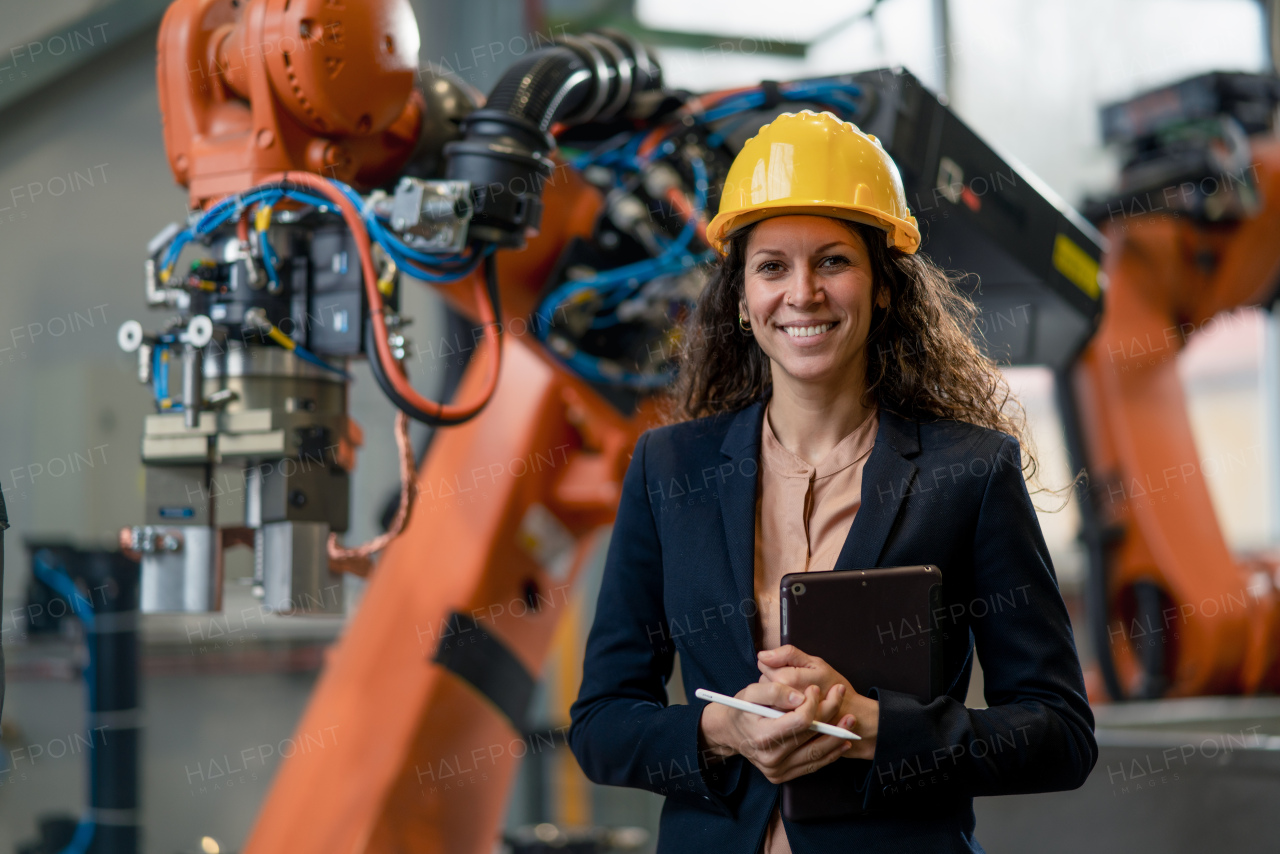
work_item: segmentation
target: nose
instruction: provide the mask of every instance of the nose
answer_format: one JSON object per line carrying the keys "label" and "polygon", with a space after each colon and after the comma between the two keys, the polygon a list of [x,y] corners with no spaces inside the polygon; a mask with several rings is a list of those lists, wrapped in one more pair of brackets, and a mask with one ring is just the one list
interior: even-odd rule
{"label": "nose", "polygon": [[786,302],[788,306],[799,308],[808,308],[818,304],[825,300],[825,291],[820,287],[816,272],[807,265],[799,265],[788,281],[786,292]]}

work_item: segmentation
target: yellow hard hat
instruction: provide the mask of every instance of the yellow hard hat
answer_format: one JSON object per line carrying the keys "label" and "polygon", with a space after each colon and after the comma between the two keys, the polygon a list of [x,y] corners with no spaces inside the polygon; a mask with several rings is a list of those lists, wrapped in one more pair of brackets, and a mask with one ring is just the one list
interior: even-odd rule
{"label": "yellow hard hat", "polygon": [[782,113],[746,142],[732,164],[720,200],[719,211],[707,227],[707,239],[718,252],[725,254],[725,239],[734,230],[767,217],[790,214],[824,215],[868,224],[887,231],[887,244],[909,254],[916,252],[921,241],[918,226],[907,205],[900,173],[878,139],[827,111],[816,113],[807,109],[797,113]]}

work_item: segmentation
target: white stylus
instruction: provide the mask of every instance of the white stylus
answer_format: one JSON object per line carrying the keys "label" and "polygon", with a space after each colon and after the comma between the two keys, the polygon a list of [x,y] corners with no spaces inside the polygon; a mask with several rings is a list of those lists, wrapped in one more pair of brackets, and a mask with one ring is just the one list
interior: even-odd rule
{"label": "white stylus", "polygon": [[[704,689],[700,688],[694,692],[698,698],[728,706],[732,708],[770,718],[780,718],[787,712],[769,707],[741,700]],[[860,736],[846,729],[820,722],[813,722],[808,729],[827,735],[848,740],[861,740]]]}

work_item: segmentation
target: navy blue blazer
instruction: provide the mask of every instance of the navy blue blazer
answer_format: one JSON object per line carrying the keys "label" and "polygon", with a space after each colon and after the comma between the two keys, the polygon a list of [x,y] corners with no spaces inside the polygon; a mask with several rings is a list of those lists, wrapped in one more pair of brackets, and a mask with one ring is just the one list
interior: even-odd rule
{"label": "navy blue blazer", "polygon": [[[953,420],[918,423],[883,410],[874,445],[864,470],[861,505],[834,568],[841,569],[933,564],[942,570],[945,607],[933,615],[943,638],[945,694],[929,702],[888,689],[869,690],[879,703],[879,733],[873,760],[839,759],[857,773],[867,814],[825,821],[784,822],[793,852],[978,852],[972,797],[1072,789],[1082,785],[1098,759],[1093,722],[1068,615],[1023,476],[1019,443],[1009,434]],[[571,710],[570,746],[587,776],[595,783],[643,788],[665,796],[657,851],[739,854],[758,851],[781,789],[741,756],[710,765],[699,752],[698,726],[704,702],[693,697],[699,686],[730,695],[757,680],[753,559],[758,462],[764,403],[760,401],[738,411],[649,430],[638,439],[625,479],[584,664],[581,691]],[[982,661],[987,709],[965,707],[975,648]],[[666,687],[678,651],[687,705],[669,705]],[[907,632],[887,642],[917,643]]]}

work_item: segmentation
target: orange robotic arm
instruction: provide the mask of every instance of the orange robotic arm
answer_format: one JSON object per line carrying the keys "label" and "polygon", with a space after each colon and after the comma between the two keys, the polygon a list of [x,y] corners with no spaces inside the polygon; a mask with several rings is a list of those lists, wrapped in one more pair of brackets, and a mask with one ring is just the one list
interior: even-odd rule
{"label": "orange robotic arm", "polygon": [[[1232,556],[1217,520],[1191,430],[1176,359],[1190,333],[1218,313],[1266,301],[1280,276],[1280,148],[1273,137],[1255,136],[1247,166],[1241,173],[1211,179],[1219,201],[1235,188],[1263,201],[1249,216],[1213,223],[1186,213],[1151,212],[1151,195],[1138,195],[1119,205],[1105,230],[1111,246],[1103,261],[1109,284],[1102,323],[1074,371],[1074,389],[1101,534],[1100,548],[1106,569],[1106,620],[1093,628],[1099,656],[1114,659],[1113,690],[1123,697],[1183,696],[1275,690],[1280,686],[1280,613],[1275,590],[1276,566],[1262,559],[1247,560]],[[1174,200],[1194,184],[1172,188]]]}
{"label": "orange robotic arm", "polygon": [[[515,765],[524,752],[528,700],[595,534],[613,518],[630,451],[642,429],[656,421],[651,402],[625,415],[527,335],[536,297],[571,241],[592,235],[604,195],[575,172],[550,159],[550,123],[610,118],[660,83],[656,67],[641,47],[622,36],[569,38],[537,72],[518,80],[511,106],[476,111],[450,165],[471,188],[469,258],[484,255],[479,268],[439,287],[454,307],[486,327],[479,363],[465,372],[457,399],[481,403],[467,408],[422,401],[404,381],[388,335],[386,264],[372,254],[365,212],[328,178],[368,191],[416,169],[431,121],[429,94],[416,86],[418,34],[407,0],[176,0],[165,15],[159,38],[158,77],[168,156],[176,179],[189,188],[191,205],[215,211],[229,194],[290,191],[320,197],[345,220],[347,242],[315,249],[324,220],[291,221],[290,246],[310,246],[282,268],[329,275],[367,309],[370,332],[360,351],[378,363],[399,404],[452,427],[438,435],[410,490],[414,508],[404,529],[385,549],[358,611],[333,651],[297,731],[325,741],[322,750],[300,750],[281,767],[245,850],[491,851]],[[232,334],[251,311],[278,344],[302,345],[281,335],[271,299],[288,302],[287,282],[236,279],[240,268],[184,286],[169,276],[175,260],[164,255],[163,295],[185,312],[208,312]],[[251,249],[248,223],[294,201],[270,194],[237,213],[238,233],[210,233],[231,255]],[[300,514],[318,498],[301,483],[288,497],[302,496],[280,525],[294,525],[289,556],[298,565],[301,536],[311,530]],[[292,375],[281,374],[259,393],[306,410]],[[265,227],[259,227],[260,267],[276,268]],[[436,272],[403,254],[400,270],[430,278]],[[258,336],[236,344],[246,352],[279,354]],[[496,320],[505,327],[499,380]],[[322,291],[331,302],[345,292],[326,280]],[[213,412],[220,444],[230,419]],[[484,242],[514,249],[494,258]]]}
{"label": "orange robotic arm", "polygon": [[[631,447],[656,416],[651,402],[625,414],[527,333],[548,281],[576,278],[560,268],[573,247],[594,235],[610,200],[580,173],[551,158],[553,126],[598,121],[608,134],[638,133],[636,102],[649,97],[652,117],[661,98],[660,72],[641,48],[619,34],[568,37],[546,54],[518,61],[484,107],[463,117],[461,138],[444,145],[445,179],[469,183],[468,236],[489,248],[499,245],[497,287],[475,270],[439,288],[463,314],[484,319],[486,305],[500,305],[502,371],[494,386],[479,365],[464,374],[458,399],[488,401],[481,415],[440,432],[411,487],[415,508],[402,534],[387,546],[342,640],[334,647],[296,734],[302,748],[282,765],[244,850],[254,854],[286,850],[490,852],[518,759],[534,747],[524,741],[526,705],[595,534],[612,520]],[[412,168],[433,115],[425,92],[414,87],[418,35],[406,0],[176,0],[162,23],[158,69],[166,144],[175,177],[189,187],[193,208],[301,170],[371,190],[401,174],[437,174]],[[1082,404],[1093,421],[1121,412],[1088,437],[1097,464],[1110,471],[1130,459],[1149,423],[1119,400],[1168,385],[1170,374],[1105,376],[1106,347],[1135,333],[1116,317],[1103,330],[1079,373]],[[392,372],[381,286],[353,200],[336,201],[362,250],[352,311],[367,308],[374,336],[343,355],[365,355]],[[1264,276],[1224,249],[1217,303],[1201,302],[1189,273],[1182,308],[1166,297],[1141,315],[1143,333],[1185,316],[1247,299]],[[691,131],[694,120],[720,105],[714,98],[692,102],[626,156],[654,157],[676,132],[703,154],[707,145]],[[1112,304],[1123,307],[1129,289],[1137,306],[1151,275],[1130,260],[1148,251],[1136,237],[1111,259]],[[686,196],[655,167],[637,177],[662,186],[654,195],[696,234],[706,234]],[[308,268],[345,278],[347,245],[329,233],[323,258],[312,245]],[[1192,685],[1224,685],[1232,669],[1189,654]],[[1205,631],[1219,647],[1245,643],[1248,618],[1231,618]],[[1172,592],[1188,602],[1205,588],[1187,569]],[[271,525],[314,525],[305,500]],[[281,376],[275,390],[297,416],[296,376]],[[661,220],[641,204],[610,213],[610,219]],[[1212,577],[1214,594],[1232,587],[1238,574],[1232,567]],[[256,392],[257,365],[246,359],[245,398]],[[232,412],[224,426],[255,423],[248,413]],[[704,194],[708,179],[698,159],[694,183]],[[295,558],[305,543],[296,531],[286,543]],[[1257,652],[1253,670],[1271,669],[1271,657]],[[1249,650],[1265,650],[1269,637],[1249,639]],[[401,378],[393,391],[416,407]],[[490,345],[480,359],[492,368],[498,355]],[[1168,465],[1169,449],[1145,466]],[[590,258],[581,267],[612,270]],[[1138,575],[1122,570],[1116,585]]]}
{"label": "orange robotic arm", "polygon": [[303,169],[367,189],[395,178],[418,142],[424,107],[422,96],[415,91],[419,37],[409,0],[176,0],[165,13],[159,36],[158,69],[159,93],[167,154],[176,180],[189,188],[192,207],[250,188],[271,173]]}
{"label": "orange robotic arm", "polygon": [[[296,732],[332,732],[336,738],[322,750],[298,753],[282,766],[245,850],[252,853],[286,850],[479,852],[491,850],[518,761],[531,747],[522,740],[523,716],[533,681],[542,671],[556,626],[574,604],[569,595],[599,528],[612,520],[631,447],[652,416],[645,411],[626,419],[527,337],[507,336],[498,391],[482,417],[438,434],[414,486],[415,510],[403,534],[387,547],[341,643],[334,648]],[[558,213],[524,251],[505,257],[501,267],[507,321],[528,315],[518,296],[531,293],[569,236],[590,232],[599,195],[578,179],[548,189],[547,206]],[[458,395],[468,399],[481,381],[480,370],[469,370]]]}

